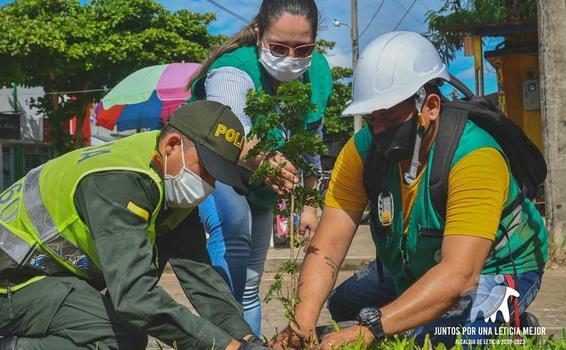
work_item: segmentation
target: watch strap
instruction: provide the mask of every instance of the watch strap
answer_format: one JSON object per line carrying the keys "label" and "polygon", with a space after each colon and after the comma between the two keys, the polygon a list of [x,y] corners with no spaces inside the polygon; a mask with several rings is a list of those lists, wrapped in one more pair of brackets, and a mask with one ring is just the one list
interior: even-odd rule
{"label": "watch strap", "polygon": [[[381,310],[376,307],[362,309],[358,315],[357,320],[359,325],[367,327],[374,336],[374,341],[380,341],[386,337],[383,327],[381,319]],[[364,317],[368,314],[374,315],[371,317]]]}

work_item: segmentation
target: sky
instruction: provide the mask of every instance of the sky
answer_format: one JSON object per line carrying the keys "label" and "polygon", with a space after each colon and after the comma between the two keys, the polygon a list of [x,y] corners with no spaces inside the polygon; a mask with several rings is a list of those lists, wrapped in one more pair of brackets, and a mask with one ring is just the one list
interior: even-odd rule
{"label": "sky", "polygon": [[[431,10],[436,10],[441,7],[443,0],[358,0],[358,27],[360,47],[360,53],[368,43],[377,36],[395,29],[423,33],[427,32],[426,13]],[[336,46],[327,57],[331,66],[352,67],[352,56],[350,28],[346,26],[337,27],[333,25],[335,19],[347,24],[351,25],[351,6],[349,0],[317,0],[320,16],[319,32],[318,38],[336,42]],[[217,19],[209,27],[209,32],[216,34],[232,35],[244,26],[244,22],[206,0],[157,0],[171,11],[186,9],[199,13],[210,12],[215,12]],[[453,61],[449,63],[449,71],[461,80],[473,91],[474,87],[473,57],[466,57],[460,52]],[[219,3],[249,20],[258,12],[261,0],[215,0]],[[497,87],[493,68],[486,61],[484,70],[485,80],[485,94],[496,92]],[[491,39],[486,44],[487,48],[493,47],[499,41]],[[12,0],[0,0],[0,5],[10,2]]]}

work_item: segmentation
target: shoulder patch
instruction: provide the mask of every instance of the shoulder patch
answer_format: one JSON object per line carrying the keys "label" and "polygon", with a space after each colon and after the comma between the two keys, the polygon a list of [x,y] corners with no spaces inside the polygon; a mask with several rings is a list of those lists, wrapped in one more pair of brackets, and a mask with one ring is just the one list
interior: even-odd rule
{"label": "shoulder patch", "polygon": [[127,205],[127,209],[131,211],[133,213],[145,220],[147,222],[149,219],[149,215],[150,215],[148,211],[137,205],[134,202],[130,201],[129,201]]}

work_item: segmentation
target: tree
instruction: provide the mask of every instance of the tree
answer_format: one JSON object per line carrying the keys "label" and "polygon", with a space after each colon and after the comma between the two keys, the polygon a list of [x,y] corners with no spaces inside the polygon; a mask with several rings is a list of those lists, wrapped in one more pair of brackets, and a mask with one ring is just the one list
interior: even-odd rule
{"label": "tree", "polygon": [[427,19],[429,26],[428,38],[435,44],[444,60],[449,61],[453,59],[455,52],[462,48],[464,36],[468,34],[470,29],[474,26],[481,25],[514,24],[536,23],[536,0],[444,0],[443,6],[437,11],[429,11],[427,14]]}
{"label": "tree", "polygon": [[76,94],[74,98],[65,102],[57,92],[94,90],[113,86],[126,76],[138,69],[149,65],[168,63],[176,61],[200,61],[206,57],[210,48],[221,41],[223,37],[211,35],[207,32],[207,25],[216,18],[214,14],[196,14],[186,9],[171,13],[155,0],[94,0],[83,5],[77,0],[17,0],[0,8],[0,85],[8,85],[13,82],[28,86],[43,86],[47,96],[37,101],[38,106],[47,115],[57,151],[62,152],[82,144],[80,133],[74,141],[62,129],[62,124],[72,116],[77,115],[79,131],[88,104],[100,96],[100,92]]}
{"label": "tree", "polygon": [[332,94],[326,107],[324,125],[324,138],[327,143],[338,140],[343,140],[349,138],[354,132],[354,126],[352,118],[346,118],[342,117],[342,112],[352,97],[352,84],[351,79],[353,72],[351,68],[337,67],[332,67],[333,85]]}
{"label": "tree", "polygon": [[[304,154],[319,155],[326,153],[327,149],[322,140],[316,135],[304,127],[304,116],[311,112],[315,112],[317,107],[310,99],[311,85],[295,81],[279,85],[276,96],[260,91],[255,92],[250,90],[245,111],[253,120],[253,125],[247,137],[249,141],[255,137],[260,141],[247,153],[246,158],[260,157],[266,159],[271,152],[280,151],[285,157],[301,174],[318,172],[315,167],[304,159]],[[305,205],[316,206],[321,203],[321,195],[317,189],[309,189],[298,183],[292,190],[280,196],[280,200],[286,201],[287,205],[285,210],[281,213],[277,208],[273,208],[279,213],[286,216],[289,220],[290,258],[279,270],[274,277],[274,281],[265,298],[267,303],[274,297],[282,303],[285,315],[291,322],[295,322],[294,315],[294,309],[298,302],[297,291],[298,256],[300,249],[308,244],[308,237],[298,237],[294,224],[294,218],[300,216],[302,209]],[[270,162],[264,160],[254,172],[250,182],[269,180],[276,184],[279,173],[285,164],[272,168]],[[291,288],[286,291],[282,291],[282,282],[286,275],[290,275]]]}
{"label": "tree", "polygon": [[[347,118],[343,118],[341,115],[352,95],[352,87],[351,78],[353,74],[353,69],[336,66],[332,68],[333,85],[332,94],[326,107],[324,125],[324,138],[327,144],[337,140],[341,140],[349,138],[354,132],[353,120]],[[324,40],[317,40],[317,50],[321,53],[327,55],[335,46],[335,42]]]}

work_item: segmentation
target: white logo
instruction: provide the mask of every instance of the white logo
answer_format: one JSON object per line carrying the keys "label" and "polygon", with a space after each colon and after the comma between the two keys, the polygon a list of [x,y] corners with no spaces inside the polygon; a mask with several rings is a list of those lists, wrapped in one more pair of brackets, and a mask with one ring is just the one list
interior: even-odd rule
{"label": "white logo", "polygon": [[[503,285],[497,285],[489,291],[477,289],[473,290],[475,291],[464,293],[472,298],[472,308],[470,312],[469,319],[471,321],[475,321],[481,312],[485,322],[495,322],[499,311],[501,312],[505,322],[510,322],[510,313],[508,299],[511,297],[519,297],[519,292],[513,288]],[[504,277],[498,274],[495,278],[497,283],[503,283]]]}

